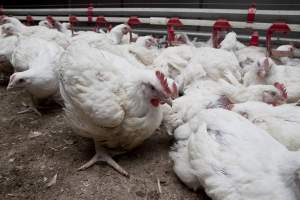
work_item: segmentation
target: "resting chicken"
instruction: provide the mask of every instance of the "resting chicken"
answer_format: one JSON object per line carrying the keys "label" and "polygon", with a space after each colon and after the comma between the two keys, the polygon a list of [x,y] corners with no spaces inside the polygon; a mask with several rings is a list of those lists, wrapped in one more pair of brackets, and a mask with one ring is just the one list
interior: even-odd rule
{"label": "resting chicken", "polygon": [[300,98],[300,69],[296,67],[289,66],[283,65],[277,65],[273,62],[271,58],[263,58],[258,60],[253,68],[249,69],[244,76],[244,85],[261,84],[274,84],[277,82],[283,84],[286,88],[288,95],[287,102],[297,102]]}
{"label": "resting chicken", "polygon": [[299,152],[293,152],[289,151],[282,145],[274,139],[265,131],[256,126],[246,119],[233,112],[221,109],[209,109],[196,112],[191,117],[175,130],[174,135],[177,142],[174,146],[170,155],[174,162],[174,170],[178,177],[190,188],[195,190],[199,188],[203,187],[208,195],[214,200],[251,200],[255,199],[264,200],[296,200],[300,198],[299,181],[299,177],[300,161]]}

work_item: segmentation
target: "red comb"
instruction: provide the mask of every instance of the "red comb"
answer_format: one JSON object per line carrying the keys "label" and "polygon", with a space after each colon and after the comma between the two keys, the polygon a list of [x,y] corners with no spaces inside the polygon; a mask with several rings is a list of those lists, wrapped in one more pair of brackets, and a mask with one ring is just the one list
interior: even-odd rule
{"label": "red comb", "polygon": [[55,20],[54,19],[53,17],[48,15],[46,18],[48,22],[52,25],[54,25]]}
{"label": "red comb", "polygon": [[165,75],[161,72],[159,71],[157,71],[155,72],[156,76],[160,82],[163,88],[166,92],[166,93],[171,95],[172,93],[168,85],[167,79],[166,79]]}
{"label": "red comb", "polygon": [[288,96],[285,85],[281,83],[277,82],[276,83],[275,81],[274,86],[281,91],[283,97],[286,99],[288,98]]}

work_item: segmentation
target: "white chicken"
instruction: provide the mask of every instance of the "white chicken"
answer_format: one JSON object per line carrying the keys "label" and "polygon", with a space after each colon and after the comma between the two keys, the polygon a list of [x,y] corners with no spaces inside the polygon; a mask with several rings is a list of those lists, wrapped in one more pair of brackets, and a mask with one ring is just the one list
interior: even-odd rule
{"label": "white chicken", "polygon": [[217,49],[208,47],[201,47],[203,48],[198,48],[193,51],[193,56],[189,63],[189,65],[195,66],[196,69],[200,64],[203,68],[209,77],[215,80],[217,80],[221,78],[225,78],[223,73],[230,73],[239,81],[240,81],[242,77],[241,73],[241,69],[238,61],[234,54],[231,52],[226,51],[221,49]]}
{"label": "white chicken", "polygon": [[[281,57],[279,59],[282,63],[284,65],[300,67],[300,58]],[[291,45],[282,45],[278,47],[277,50],[282,51],[292,52],[291,53],[291,55],[294,57],[300,57],[300,50],[298,49],[297,49]]]}
{"label": "white chicken", "polygon": [[179,33],[175,35],[175,41],[171,43],[173,44],[171,45],[177,45],[175,46],[182,45],[187,45],[194,46],[192,42],[190,40],[187,34],[185,33]]}
{"label": "white chicken", "polygon": [[159,55],[153,62],[153,68],[156,69],[160,70],[166,75],[174,79],[177,77],[188,64],[192,57],[195,50],[195,47],[188,45],[181,45],[179,46],[169,47],[163,50]]}
{"label": "white chicken", "polygon": [[241,86],[234,86],[223,80],[215,81],[206,78],[202,78],[192,84],[184,90],[184,95],[180,97],[173,100],[173,104],[172,108],[166,109],[164,111],[164,117],[163,124],[169,134],[178,126],[182,120],[185,121],[189,119],[188,115],[189,116],[201,109],[215,108],[219,107],[224,108],[230,108],[232,103],[240,103],[250,101],[259,101],[264,102],[269,104],[278,105],[282,104],[286,99],[286,94],[281,87],[278,88],[274,86],[270,85],[255,85],[247,87]]}
{"label": "white chicken", "polygon": [[239,62],[241,69],[242,67],[244,72],[248,70],[248,68],[252,68],[256,61],[266,56],[266,49],[262,47],[250,46],[243,48],[235,52],[235,54]]}
{"label": "white chicken", "polygon": [[229,51],[233,51],[233,52],[237,51],[246,47],[246,46],[237,40],[237,36],[235,32],[230,32],[226,34],[225,38],[221,41],[220,45],[220,49],[223,49]]}
{"label": "white chicken", "polygon": [[290,150],[300,150],[300,132],[299,134],[300,126],[300,107],[293,105],[286,104],[284,105],[274,107],[261,102],[253,102],[249,101],[249,102],[238,104],[234,104],[231,106],[231,110],[240,114],[249,120],[256,125],[265,130],[278,141],[284,145]]}
{"label": "white chicken", "polygon": [[160,52],[157,47],[157,44],[155,40],[152,36],[140,36],[142,37],[138,37],[135,43],[133,43],[126,45],[121,45],[117,48],[121,48],[126,50],[125,51],[122,56],[126,58],[127,57],[128,57],[127,53],[132,54],[136,59],[138,61],[144,65],[148,66],[152,64],[157,56],[158,56]]}
{"label": "white chicken", "polygon": [[20,34],[24,36],[30,37],[34,37],[54,42],[61,46],[61,47],[66,48],[70,43],[70,38],[64,34],[56,30],[47,28],[42,26],[26,26],[19,21],[18,19],[10,17],[5,17],[3,21],[7,24],[2,25],[5,32],[11,35],[16,35]]}
{"label": "white chicken", "polygon": [[[220,80],[219,83],[222,94],[223,94],[232,102],[238,102],[257,101],[264,102],[268,104],[276,105],[280,105],[284,103],[287,99],[288,96],[284,87],[282,84],[277,83],[273,85],[251,85],[247,87],[246,87],[242,85],[235,86],[228,83],[226,81]],[[216,88],[218,88],[217,85]]]}
{"label": "white chicken", "polygon": [[[9,83],[7,87],[8,90],[17,89],[24,89],[30,94],[34,107],[30,106],[27,110],[20,112],[23,113],[32,110],[40,115],[36,108],[41,100],[48,100],[51,96],[58,103],[60,103],[60,97],[59,93],[58,80],[56,74],[57,63],[59,58],[63,51],[63,49],[59,46],[54,43],[35,38],[24,38],[17,46],[12,56],[12,63],[15,68],[15,73],[11,75]],[[31,49],[27,49],[30,45]],[[34,45],[34,48],[31,47]]]}
{"label": "white chicken", "polygon": [[106,33],[97,33],[89,31],[85,33],[82,33],[72,39],[72,42],[79,41],[84,41],[86,42],[93,47],[94,47],[100,50],[104,50],[116,55],[124,58],[130,62],[132,64],[140,68],[145,68],[144,64],[143,64],[136,59],[135,55],[130,53],[130,44],[120,45],[122,41],[123,36],[128,33],[131,29],[128,25],[124,24],[120,24],[120,25],[115,26],[111,31],[105,34]]}
{"label": "white chicken", "polygon": [[63,33],[70,37],[72,37],[72,31],[70,30],[71,26],[70,23],[65,22],[63,23],[60,22],[56,20],[54,20],[54,22],[53,27],[58,30],[58,31]]}
{"label": "white chicken", "polygon": [[222,109],[210,109],[201,111],[175,130],[174,136],[177,141],[170,155],[174,162],[174,170],[178,177],[189,187],[195,190],[202,186],[210,197],[215,200],[235,200],[239,199],[248,200],[252,199],[269,200],[280,200],[285,199],[294,200],[299,199],[300,195],[298,171],[300,168],[300,159],[299,152],[290,152],[286,148],[271,137],[268,133],[254,125],[246,119],[233,112]]}
{"label": "white chicken", "polygon": [[133,42],[129,44],[119,44],[121,45],[112,44],[108,42],[102,40],[100,46],[98,42],[94,43],[89,43],[90,45],[99,49],[108,51],[111,53],[121,57],[125,59],[133,65],[140,68],[144,69],[145,67],[146,66],[151,65],[156,57],[159,53],[159,51],[156,47],[156,43],[153,37],[151,36],[143,36],[138,38],[136,42]]}
{"label": "white chicken", "polygon": [[16,43],[15,44],[13,51],[11,53],[10,60],[16,72],[21,72],[26,70],[30,68],[31,62],[35,61],[40,56],[46,54],[51,58],[53,58],[57,56],[62,49],[54,43],[49,41],[38,38],[32,37],[19,36]]}
{"label": "white chicken", "polygon": [[239,83],[237,79],[229,73],[225,72],[223,75],[228,81],[228,82],[222,79],[217,80],[219,81],[214,81],[209,78],[201,65],[194,66],[192,65],[188,65],[177,78],[176,80],[179,86],[179,93],[187,95],[196,93],[203,96],[217,95],[221,96],[224,95],[232,102],[260,101],[272,104],[277,105],[281,104],[286,101],[287,94],[283,90],[285,88],[278,88],[272,85],[253,85],[246,87]]}
{"label": "white chicken", "polygon": [[152,64],[154,59],[159,53],[158,49],[156,48],[155,47],[155,42],[153,37],[149,36],[142,36],[137,39],[137,42],[135,42],[128,44],[121,44],[119,45],[111,44],[107,42],[101,42],[101,45],[95,44],[91,44],[91,46],[98,48],[98,49],[107,51],[113,54],[121,57],[125,59],[134,66],[143,69]]}
{"label": "white chicken", "polygon": [[196,94],[204,96],[216,95],[221,96],[225,96],[232,102],[260,101],[263,102],[275,105],[279,105],[285,102],[287,96],[286,92],[277,85],[276,86],[270,85],[253,85],[246,87],[241,85],[237,86],[233,85],[222,79],[218,81],[214,81],[209,79],[200,79],[192,84],[183,91],[184,95]]}
{"label": "white chicken", "polygon": [[[130,40],[130,32],[129,32],[125,34],[124,33],[124,38],[123,36],[120,43],[123,44],[130,44],[131,43]],[[137,40],[139,36],[138,34],[132,32],[131,35],[132,33],[132,40],[133,42]]]}
{"label": "white chicken", "polygon": [[261,59],[256,63],[256,67],[251,68],[244,76],[244,83],[245,85],[256,84],[274,84],[277,82],[284,84],[286,88],[288,96],[287,102],[295,102],[299,100],[300,98],[300,68],[282,65],[277,65],[273,62],[271,58],[267,58],[265,57]]}
{"label": "white chicken", "polygon": [[128,25],[124,24],[120,24],[114,27],[113,27],[111,31],[105,34],[103,33],[98,33],[90,31],[83,32],[78,35],[72,39],[73,43],[75,41],[83,40],[87,42],[97,48],[101,49],[102,46],[109,44],[121,44],[123,36],[130,32],[132,30],[131,29]]}
{"label": "white chicken", "polygon": [[140,70],[133,66],[125,60],[108,52],[96,49],[83,42],[76,42],[71,44],[60,59],[61,93],[65,103],[65,109],[67,117],[70,122],[72,127],[81,135],[93,139],[95,143],[96,153],[92,159],[78,169],[85,169],[91,166],[98,161],[105,161],[122,174],[126,176],[129,174],[110,157],[120,153],[123,153],[136,147],[153,134],[155,130],[159,127],[162,120],[162,112],[160,106],[160,102],[170,102],[172,93],[166,79],[162,73],[148,70]]}
{"label": "white chicken", "polygon": [[18,39],[18,37],[16,36],[7,36],[3,37],[0,37],[0,53],[1,61],[3,61],[10,60],[11,58],[12,53],[16,46]]}
{"label": "white chicken", "polygon": [[50,29],[54,28],[52,24],[47,20],[41,20],[38,24],[39,26],[43,26]]}

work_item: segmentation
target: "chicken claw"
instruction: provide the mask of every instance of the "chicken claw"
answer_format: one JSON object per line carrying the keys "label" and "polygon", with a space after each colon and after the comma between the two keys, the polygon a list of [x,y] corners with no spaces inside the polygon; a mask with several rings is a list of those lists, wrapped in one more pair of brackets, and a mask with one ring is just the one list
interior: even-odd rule
{"label": "chicken claw", "polygon": [[80,170],[84,170],[90,167],[96,163],[96,162],[100,161],[105,162],[121,174],[125,176],[125,177],[129,177],[129,176],[128,172],[123,169],[118,163],[114,161],[107,151],[102,147],[96,143],[95,144],[96,154],[87,162],[79,168],[78,167],[79,172]]}
{"label": "chicken claw", "polygon": [[23,114],[28,113],[33,111],[35,113],[39,116],[43,116],[42,115],[35,107],[29,106],[27,106],[29,107],[24,110],[17,113],[18,114]]}

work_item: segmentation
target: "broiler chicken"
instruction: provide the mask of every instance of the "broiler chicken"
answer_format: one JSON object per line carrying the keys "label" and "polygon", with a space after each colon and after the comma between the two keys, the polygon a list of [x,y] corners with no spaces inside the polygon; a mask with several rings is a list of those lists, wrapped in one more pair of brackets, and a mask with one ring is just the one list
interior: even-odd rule
{"label": "broiler chicken", "polygon": [[183,45],[187,45],[194,46],[192,42],[190,40],[187,34],[185,33],[178,33],[180,34],[176,34],[175,37],[175,41],[172,41],[172,45],[176,46]]}
{"label": "broiler chicken", "polygon": [[300,198],[299,179],[298,175],[300,167],[300,153],[288,151],[285,147],[272,138],[267,132],[259,128],[246,119],[233,112],[222,109],[211,109],[199,111],[187,121],[177,128],[174,133],[176,143],[173,147],[170,155],[174,163],[174,170],[178,177],[190,188],[195,190],[199,188],[203,187],[208,195],[214,200],[235,200],[239,199],[248,200],[256,199],[263,200],[284,200],[282,199],[296,200]]}
{"label": "broiler chicken", "polygon": [[299,134],[300,126],[300,109],[298,106],[286,104],[274,107],[261,102],[253,102],[249,101],[244,103],[238,104],[234,104],[230,106],[231,110],[240,114],[246,118],[259,127],[265,130],[278,141],[289,149],[294,151],[300,149],[300,132]]}
{"label": "broiler chicken", "polygon": [[61,47],[66,48],[70,43],[70,38],[64,34],[53,29],[51,29],[41,26],[26,26],[19,21],[18,19],[10,17],[3,17],[5,18],[1,21],[5,23],[3,26],[4,31],[8,34],[12,35],[16,35],[20,34],[23,36],[40,38],[45,40],[54,42],[61,46]]}
{"label": "broiler chicken", "polygon": [[[142,63],[138,61],[134,55],[130,53],[131,44],[120,45],[122,41],[123,36],[128,33],[131,29],[128,25],[124,24],[120,24],[120,25],[115,26],[110,32],[101,34],[93,32],[88,32],[80,34],[72,39],[72,42],[80,41],[84,41],[86,42],[93,47],[94,47],[100,50],[104,50],[116,55],[124,58],[132,64],[140,68],[145,68],[145,67]],[[136,46],[134,43],[132,46]]]}
{"label": "broiler chicken", "polygon": [[184,89],[184,95],[174,100],[172,108],[164,108],[164,115],[163,124],[169,134],[178,126],[182,120],[185,121],[190,117],[186,117],[196,113],[200,109],[219,108],[217,107],[226,108],[230,108],[231,104],[236,103],[240,103],[250,101],[259,101],[275,105],[279,105],[285,102],[286,98],[286,94],[284,90],[280,87],[269,85],[255,85],[247,87],[241,86],[234,86],[223,80],[215,81],[205,78],[203,78],[196,81],[188,87]]}
{"label": "broiler chicken", "polygon": [[70,29],[71,26],[70,23],[65,23],[67,22],[61,23],[59,21],[55,20],[54,21],[53,27],[59,31],[60,32],[61,32],[70,37],[72,37],[72,31]]}
{"label": "broiler chicken", "polygon": [[266,56],[266,49],[262,47],[250,46],[247,47],[243,48],[235,52],[235,54],[239,62],[240,66],[243,70],[244,74],[248,69],[250,69],[256,64],[255,62],[260,59]]}
{"label": "broiler chicken", "polygon": [[228,82],[222,79],[217,80],[219,81],[214,81],[209,78],[201,65],[197,65],[197,68],[193,65],[188,65],[177,78],[176,80],[179,86],[179,92],[186,95],[198,93],[197,94],[204,96],[224,95],[232,102],[260,101],[271,104],[276,105],[282,104],[286,101],[287,95],[283,90],[285,88],[279,88],[273,85],[253,85],[246,87],[239,83],[237,79],[230,73],[225,72],[223,75],[228,81]]}
{"label": "broiler chicken", "polygon": [[300,68],[283,65],[277,65],[273,62],[271,58],[265,57],[257,61],[256,66],[247,72],[244,76],[244,85],[259,84],[269,84],[274,85],[277,81],[285,86],[288,94],[287,102],[297,102],[300,98]]}
{"label": "broiler chicken", "polygon": [[36,59],[41,55],[44,54],[49,53],[50,56],[54,56],[53,54],[57,52],[55,50],[54,52],[50,50],[47,52],[43,51],[48,48],[49,44],[52,46],[56,46],[55,45],[42,39],[31,37],[29,37],[19,36],[17,40],[16,45],[11,53],[10,60],[12,64],[14,67],[14,71],[19,72],[21,72],[29,69],[32,61]]}
{"label": "broiler chicken", "polygon": [[175,79],[182,71],[188,64],[192,57],[195,50],[195,47],[188,45],[181,45],[179,46],[169,47],[163,50],[156,59],[155,58],[152,65],[154,69],[156,69],[161,70],[165,75],[171,78]]}
{"label": "broiler chicken", "polygon": [[130,32],[126,32],[128,33],[124,34],[124,38],[123,36],[122,39],[120,43],[123,44],[130,44],[131,42],[135,42],[138,38],[139,37],[138,34],[132,32],[131,34],[132,36],[132,41],[130,41]]}
{"label": "broiler chicken", "polygon": [[121,44],[123,36],[130,32],[132,30],[131,29],[128,25],[124,24],[120,24],[114,27],[113,27],[111,31],[105,34],[103,33],[98,33],[89,31],[80,33],[79,35],[73,38],[72,39],[73,43],[75,41],[83,40],[87,42],[94,47],[101,49],[101,47],[102,47],[108,44],[112,44],[116,45],[117,44]]}
{"label": "broiler chicken", "polygon": [[127,62],[126,60],[111,53],[94,48],[83,42],[76,42],[71,44],[63,55],[60,60],[60,90],[65,103],[65,109],[67,117],[71,125],[80,135],[93,139],[95,143],[96,153],[92,159],[78,169],[85,169],[91,166],[98,161],[102,161],[106,162],[126,177],[129,174],[110,157],[130,150],[141,144],[145,139],[149,138],[160,125],[162,118],[162,112],[159,103],[170,102],[174,85],[169,87],[168,82],[162,73],[149,70],[141,70]]}
{"label": "broiler chicken", "polygon": [[221,78],[225,78],[223,73],[230,73],[239,81],[241,81],[242,76],[241,71],[238,60],[232,52],[224,51],[226,50],[212,48],[208,47],[201,47],[203,48],[198,48],[193,52],[193,56],[189,63],[189,65],[193,65],[197,68],[200,64],[209,77],[215,80],[217,80]]}
{"label": "broiler chicken", "polygon": [[[59,93],[58,80],[56,74],[57,63],[59,58],[63,51],[61,47],[54,43],[35,38],[23,38],[21,42],[17,46],[12,56],[12,62],[15,68],[15,73],[11,75],[9,83],[7,87],[8,90],[19,89],[25,89],[30,95],[32,100],[33,106],[28,106],[30,107],[26,110],[19,113],[23,113],[32,110],[40,115],[39,111],[35,108],[40,106],[39,105],[41,101],[46,100],[48,101],[50,97],[54,99],[57,103],[60,103],[60,97]],[[32,46],[34,44],[34,48],[29,49],[28,47]]]}
{"label": "broiler chicken", "polygon": [[287,99],[288,96],[284,88],[285,87],[281,87],[282,85],[278,83],[273,85],[251,85],[247,87],[246,87],[242,85],[236,86],[232,85],[227,82],[223,80],[219,81],[221,92],[232,102],[238,102],[257,101],[264,102],[268,104],[277,105],[284,104]]}
{"label": "broiler chicken", "polygon": [[[156,43],[153,37],[151,36],[143,36],[138,38],[136,42],[133,42],[129,44],[124,44],[116,45],[107,43],[106,45],[98,46],[96,47],[100,49],[100,50],[104,50],[109,51],[109,52],[118,56],[122,57],[135,66],[143,69],[152,64],[154,60],[157,56],[159,53],[158,49],[156,47]],[[95,44],[91,44],[92,47]]]}
{"label": "broiler chicken", "polygon": [[234,52],[244,48],[246,47],[245,45],[241,43],[237,40],[237,36],[235,32],[230,32],[226,34],[225,38],[221,41],[220,45],[220,49],[224,49],[225,50]]}
{"label": "broiler chicken", "polygon": [[[290,52],[290,53],[292,57],[288,57],[284,56],[285,57],[280,57],[279,59],[283,65],[293,66],[298,67],[300,67],[300,50],[298,49],[297,49],[291,45],[281,45],[275,50]],[[297,57],[299,58],[296,58]]]}
{"label": "broiler chicken", "polygon": [[39,26],[43,26],[49,28],[50,29],[54,28],[52,24],[47,20],[41,20],[38,24]]}
{"label": "broiler chicken", "polygon": [[12,53],[14,49],[15,49],[17,44],[18,38],[17,36],[7,36],[3,37],[0,37],[0,51],[1,61],[10,60],[11,58]]}
{"label": "broiler chicken", "polygon": [[153,63],[155,59],[159,54],[160,52],[157,47],[157,44],[155,40],[152,36],[140,36],[142,37],[138,37],[135,43],[131,43],[128,47],[128,52],[133,55],[134,55],[136,59],[144,65],[148,66],[149,65],[153,64]]}

